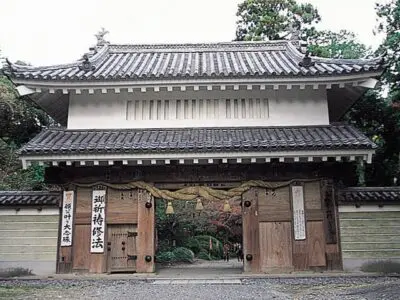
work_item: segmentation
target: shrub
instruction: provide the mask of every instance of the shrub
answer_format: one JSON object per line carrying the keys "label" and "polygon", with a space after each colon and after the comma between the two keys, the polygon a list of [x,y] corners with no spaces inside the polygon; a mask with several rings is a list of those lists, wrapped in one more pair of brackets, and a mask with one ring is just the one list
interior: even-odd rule
{"label": "shrub", "polygon": [[172,251],[175,258],[175,262],[188,262],[192,263],[194,259],[194,254],[190,249],[183,247],[178,247]]}
{"label": "shrub", "polygon": [[193,238],[189,238],[184,245],[187,249],[188,248],[193,251],[193,253],[197,255],[200,252],[201,248],[200,242],[197,239]]}
{"label": "shrub", "polygon": [[212,260],[212,259],[209,254],[206,250],[202,250],[198,253],[197,257],[200,259],[207,260]]}
{"label": "shrub", "polygon": [[156,256],[156,260],[158,263],[162,263],[173,262],[175,261],[175,256],[173,252],[169,251],[164,251],[166,252],[159,252]]}
{"label": "shrub", "polygon": [[[223,244],[219,240],[214,237],[207,235],[203,235],[201,236],[195,236],[194,239],[198,241],[200,245],[200,251],[204,249],[207,253],[210,251],[211,256],[218,259],[222,258],[223,254]],[[209,250],[210,246],[210,237],[211,239],[212,245],[212,249],[211,251]]]}
{"label": "shrub", "polygon": [[381,260],[383,261],[378,261],[370,262],[366,263],[361,266],[361,271],[366,272],[371,272],[385,274],[400,274],[400,262],[397,262],[389,260]]}
{"label": "shrub", "polygon": [[16,268],[12,268],[1,270],[0,271],[0,278],[6,278],[24,276],[28,276],[33,275],[32,270],[25,268],[18,267]]}

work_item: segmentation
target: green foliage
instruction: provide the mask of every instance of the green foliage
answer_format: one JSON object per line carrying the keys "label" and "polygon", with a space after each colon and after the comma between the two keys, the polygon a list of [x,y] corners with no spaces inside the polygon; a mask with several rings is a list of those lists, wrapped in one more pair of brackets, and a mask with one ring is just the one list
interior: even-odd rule
{"label": "green foliage", "polygon": [[361,270],[361,271],[370,273],[391,274],[400,274],[400,262],[397,262],[389,260],[381,260],[383,261],[378,261],[366,263],[362,265]]}
{"label": "green foliage", "polygon": [[310,32],[308,40],[309,44],[308,49],[314,56],[333,58],[356,59],[364,57],[371,54],[371,49],[366,47],[364,44],[357,42],[356,35],[352,32],[346,30],[342,30],[337,33],[332,31],[316,31]]}
{"label": "green foliage", "polygon": [[239,20],[237,21],[236,40],[276,40],[286,38],[293,30],[300,30],[304,33],[308,30],[313,30],[312,25],[318,23],[321,19],[317,9],[308,3],[303,4],[299,4],[294,0],[245,0],[243,3],[239,4],[237,14]]}
{"label": "green foliage", "polygon": [[5,76],[0,76],[0,189],[5,190],[40,190],[44,188],[44,167],[40,166],[33,166],[26,170],[22,170],[21,162],[19,161],[17,150],[24,144],[40,132],[43,127],[48,125],[50,120],[46,114],[26,98],[19,98],[11,82]]}
{"label": "green foliage", "polygon": [[197,258],[205,260],[211,260],[213,259],[210,255],[208,251],[204,250],[202,250],[198,253]]}
{"label": "green foliage", "polygon": [[385,58],[387,65],[387,67],[382,77],[384,84],[387,84],[389,92],[388,93],[388,102],[391,104],[395,104],[396,111],[400,112],[400,0],[392,0],[385,4],[377,4],[376,7],[377,13],[379,20],[378,27],[378,31],[385,33],[386,37],[379,51]]}
{"label": "green foliage", "polygon": [[354,106],[347,116],[347,119],[365,132],[378,146],[375,156],[371,165],[366,165],[366,185],[394,185],[394,178],[397,178],[397,184],[399,184],[400,170],[400,73],[400,0],[392,0],[385,4],[377,4],[376,9],[379,20],[377,31],[387,34],[383,43],[375,54],[384,56],[386,67],[381,79],[382,90],[371,91],[365,94],[363,98],[359,101]]}
{"label": "green foliage", "polygon": [[378,145],[372,164],[368,164],[364,166],[365,170],[365,185],[370,186],[392,185],[394,176],[399,176],[398,165],[398,155],[400,148],[400,128],[398,115],[389,102],[376,91],[369,91],[355,104],[345,117],[348,122],[359,128]]}
{"label": "green foliage", "polygon": [[[198,241],[201,249],[198,253],[206,251],[204,252],[210,253],[211,257],[214,258],[220,259],[223,255],[223,243],[214,237],[207,235],[202,235],[200,236],[195,236],[194,239]],[[211,238],[212,248],[210,252],[210,249],[210,240]]]}
{"label": "green foliage", "polygon": [[190,249],[183,247],[178,247],[174,249],[169,251],[165,251],[159,252],[156,256],[156,261],[159,263],[181,263],[179,262],[188,263],[192,263],[194,260],[194,254]]}
{"label": "green foliage", "polygon": [[201,246],[200,242],[196,238],[192,237],[185,242],[184,246],[192,251],[196,256],[201,250]]}
{"label": "green foliage", "polygon": [[175,262],[175,256],[173,252],[171,251],[165,251],[163,252],[159,252],[156,256],[156,261],[159,263],[168,263]]}
{"label": "green foliage", "polygon": [[194,259],[194,254],[190,249],[183,247],[178,247],[173,250],[173,254],[175,258],[175,262],[187,262],[192,263]]}

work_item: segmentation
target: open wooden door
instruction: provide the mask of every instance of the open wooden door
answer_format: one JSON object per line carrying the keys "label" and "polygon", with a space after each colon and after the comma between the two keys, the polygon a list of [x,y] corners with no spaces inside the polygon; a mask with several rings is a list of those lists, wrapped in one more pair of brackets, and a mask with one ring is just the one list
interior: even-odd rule
{"label": "open wooden door", "polygon": [[137,258],[137,249],[136,245],[137,241],[137,231],[136,225],[116,225],[108,225],[108,273],[117,272],[136,272],[137,270],[136,264]]}

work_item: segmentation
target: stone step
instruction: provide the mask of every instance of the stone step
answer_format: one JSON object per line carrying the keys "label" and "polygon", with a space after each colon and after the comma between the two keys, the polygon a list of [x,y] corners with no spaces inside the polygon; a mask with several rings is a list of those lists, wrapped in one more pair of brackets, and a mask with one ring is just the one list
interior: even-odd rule
{"label": "stone step", "polygon": [[158,279],[160,280],[155,280],[151,283],[153,284],[160,285],[177,285],[196,284],[200,284],[207,285],[216,284],[220,285],[223,284],[227,284],[231,285],[233,284],[237,285],[242,283],[240,279],[170,279],[172,280],[166,279]]}

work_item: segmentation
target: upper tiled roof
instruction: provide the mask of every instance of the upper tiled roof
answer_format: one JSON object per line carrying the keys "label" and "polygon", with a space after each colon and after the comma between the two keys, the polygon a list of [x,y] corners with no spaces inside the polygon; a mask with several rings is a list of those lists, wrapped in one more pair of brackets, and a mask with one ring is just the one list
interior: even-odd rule
{"label": "upper tiled roof", "polygon": [[339,203],[359,203],[394,202],[400,202],[400,187],[353,187],[351,188],[347,188],[340,191],[339,196]]}
{"label": "upper tiled roof", "polygon": [[61,194],[59,192],[37,191],[0,191],[0,206],[57,206],[61,198]]}
{"label": "upper tiled roof", "polygon": [[380,59],[360,60],[330,59],[313,57],[312,61],[316,63],[311,66],[301,66],[304,56],[298,49],[298,43],[291,41],[271,41],[269,42],[235,42],[208,44],[172,44],[150,45],[111,45],[107,43],[92,50],[85,58],[70,64],[41,67],[33,67],[9,64],[8,69],[9,75],[14,79],[69,81],[95,80],[102,81],[183,79],[187,78],[198,79],[225,78],[256,78],[310,76],[323,76],[344,75],[379,71],[381,68]]}
{"label": "upper tiled roof", "polygon": [[278,151],[311,150],[373,149],[375,145],[363,134],[349,125],[328,125],[326,126],[259,128],[189,128],[167,129],[134,129],[112,130],[82,130],[48,129],[38,135],[24,146],[20,151],[23,156],[31,155],[78,154],[95,153],[99,154],[128,153],[168,153],[191,152],[217,152],[224,151],[228,152],[249,151]]}

